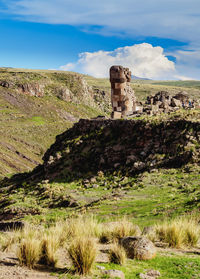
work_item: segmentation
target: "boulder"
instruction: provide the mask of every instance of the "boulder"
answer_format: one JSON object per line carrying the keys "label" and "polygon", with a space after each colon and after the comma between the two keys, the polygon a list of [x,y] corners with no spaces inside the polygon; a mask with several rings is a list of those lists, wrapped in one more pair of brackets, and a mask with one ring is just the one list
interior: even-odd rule
{"label": "boulder", "polygon": [[139,278],[142,279],[155,279],[161,276],[160,272],[156,270],[148,270],[145,274],[141,273],[139,274]]}
{"label": "boulder", "polygon": [[7,88],[11,87],[10,86],[10,83],[7,81],[0,81],[0,86]]}
{"label": "boulder", "polygon": [[72,101],[72,92],[66,87],[60,87],[62,88],[58,88],[56,91],[56,94],[58,98],[64,101],[68,102]]}
{"label": "boulder", "polygon": [[144,260],[149,260],[155,257],[156,255],[156,248],[152,242],[148,239],[144,237],[135,237],[131,236],[129,237],[121,238],[120,243],[124,248],[126,252],[128,257],[133,259]]}
{"label": "boulder", "polygon": [[125,276],[123,272],[119,270],[104,270],[102,273],[109,276],[111,278],[125,279]]}
{"label": "boulder", "polygon": [[182,107],[182,105],[181,101],[175,98],[172,98],[171,101],[171,106],[174,107]]}

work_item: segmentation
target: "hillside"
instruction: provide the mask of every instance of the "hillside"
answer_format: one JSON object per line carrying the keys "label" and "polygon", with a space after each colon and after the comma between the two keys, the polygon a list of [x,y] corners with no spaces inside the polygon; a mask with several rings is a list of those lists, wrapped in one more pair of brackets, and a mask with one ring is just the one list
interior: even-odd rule
{"label": "hillside", "polygon": [[[170,115],[140,118],[136,120],[81,120],[70,129],[56,137],[56,141],[43,156],[44,163],[36,167],[34,171],[26,174],[16,175],[9,179],[4,179],[1,184],[1,217],[3,221],[28,215],[37,215],[36,218],[54,218],[54,213],[58,217],[85,210],[101,215],[107,214],[111,216],[126,213],[133,217],[140,223],[153,223],[155,218],[162,219],[166,214],[165,209],[167,205],[169,217],[182,213],[195,211],[198,207],[200,200],[199,192],[200,150],[200,111],[179,111]],[[151,220],[147,217],[152,214]]]}
{"label": "hillside", "polygon": [[[16,69],[10,69],[0,68],[0,119],[1,123],[0,142],[0,177],[20,172],[32,170],[37,165],[42,162],[42,157],[47,148],[54,142],[55,136],[63,132],[81,118],[90,118],[99,115],[109,115],[111,110],[110,105],[110,83],[108,79],[97,79],[92,77],[71,72]],[[187,91],[194,99],[199,99],[200,91],[197,87],[196,82],[180,84],[179,82],[171,84],[167,82],[160,85],[153,81],[139,81],[134,80],[131,84],[139,101],[145,100],[148,95],[156,93],[161,90],[169,91],[172,96],[182,90]]]}
{"label": "hillside", "polygon": [[80,118],[89,118],[94,117],[100,114],[106,114],[108,111],[109,102],[105,101],[105,97],[101,95],[101,89],[97,97],[93,88],[88,86],[82,76],[74,73],[60,73],[48,71],[43,72],[33,71],[29,72],[11,69],[7,70],[4,69],[0,71],[0,119],[1,123],[0,142],[0,176],[30,170],[41,162],[41,158],[46,149],[52,144],[56,135],[64,131]]}

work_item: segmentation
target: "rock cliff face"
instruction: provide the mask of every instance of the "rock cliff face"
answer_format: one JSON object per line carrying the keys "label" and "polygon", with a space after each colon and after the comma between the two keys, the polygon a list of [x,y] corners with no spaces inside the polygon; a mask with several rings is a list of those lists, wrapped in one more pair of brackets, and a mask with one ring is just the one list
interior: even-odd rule
{"label": "rock cliff face", "polygon": [[52,96],[56,96],[60,99],[67,102],[72,102],[76,104],[84,104],[95,108],[104,109],[104,104],[106,108],[107,106],[105,103],[107,102],[106,96],[98,94],[99,95],[98,102],[96,98],[96,93],[94,89],[89,85],[82,75],[75,73],[63,73],[53,72],[47,73],[17,72],[19,73],[11,72],[0,72],[0,87],[2,87],[16,91],[16,92],[31,96],[37,97]]}
{"label": "rock cliff face", "polygon": [[52,180],[62,179],[67,180],[76,177],[83,177],[95,174],[99,171],[109,171],[107,172],[119,171],[133,175],[146,170],[163,167],[179,167],[190,162],[200,163],[200,123],[184,120],[185,119],[164,121],[159,123],[152,123],[141,120],[84,120],[82,119],[70,129],[62,134],[56,137],[56,141],[45,154],[43,158],[44,162],[43,166],[39,168],[45,178]]}

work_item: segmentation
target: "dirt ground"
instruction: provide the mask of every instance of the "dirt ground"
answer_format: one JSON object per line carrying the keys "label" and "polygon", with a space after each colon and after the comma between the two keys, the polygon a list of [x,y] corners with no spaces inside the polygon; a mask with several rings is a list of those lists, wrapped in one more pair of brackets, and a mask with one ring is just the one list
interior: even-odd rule
{"label": "dirt ground", "polygon": [[[26,267],[19,266],[19,262],[16,256],[16,253],[12,252],[0,252],[0,279],[58,279],[58,277],[51,275],[53,270],[45,268],[46,267],[37,265],[37,269],[31,270]],[[179,249],[173,249],[160,247],[156,247],[159,254],[170,256],[170,254],[175,255],[173,254],[180,255],[186,255],[189,257],[194,257],[200,254],[200,249],[185,249],[187,250]],[[108,252],[110,248],[110,244],[98,244],[99,252],[95,262],[104,263],[108,262]],[[64,251],[60,251],[62,255],[61,259],[63,260],[59,262],[59,268],[56,270],[58,271],[68,272],[66,266],[70,267],[70,260],[66,257],[66,253]]]}
{"label": "dirt ground", "polygon": [[52,276],[50,275],[50,271],[40,269],[36,270],[31,270],[25,267],[24,267],[19,266],[19,264],[18,259],[17,259],[15,254],[11,252],[0,252],[0,279],[48,279],[58,278],[59,277]]}

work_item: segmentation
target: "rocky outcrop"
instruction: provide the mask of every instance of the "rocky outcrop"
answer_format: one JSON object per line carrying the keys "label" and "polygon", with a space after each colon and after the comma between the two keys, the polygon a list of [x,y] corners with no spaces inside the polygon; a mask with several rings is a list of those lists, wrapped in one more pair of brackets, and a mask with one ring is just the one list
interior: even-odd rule
{"label": "rocky outcrop", "polygon": [[3,87],[11,92],[15,92],[27,95],[34,97],[55,96],[60,99],[66,102],[72,102],[72,103],[84,105],[107,112],[110,110],[110,101],[108,98],[109,94],[97,87],[89,86],[86,80],[83,75],[77,73],[53,72],[46,73],[20,72],[11,72],[7,73],[3,73],[0,77],[0,86]]}
{"label": "rocky outcrop", "polygon": [[45,85],[44,84],[34,83],[27,83],[23,84],[18,84],[17,87],[18,85],[18,90],[22,93],[28,95],[38,97],[43,97],[44,95],[44,89]]}
{"label": "rocky outcrop", "polygon": [[160,113],[167,113],[172,112],[181,108],[187,109],[188,108],[195,108],[195,104],[194,100],[190,99],[188,93],[186,92],[180,92],[174,96],[172,96],[166,91],[160,91],[153,96],[147,96],[146,104],[144,107],[144,112],[148,114],[153,115]]}
{"label": "rocky outcrop", "polygon": [[92,120],[84,120],[82,119],[66,132],[56,137],[56,141],[45,154],[43,158],[44,163],[40,168],[46,178],[51,179],[62,179],[66,180],[74,177],[84,177],[89,174],[95,174],[99,171],[105,171],[112,172],[117,170],[132,175],[151,169],[163,167],[179,167],[190,162],[195,162],[199,163],[200,157],[200,126],[198,121],[194,122],[183,120],[164,121],[157,124],[140,120],[106,120],[102,119]]}

